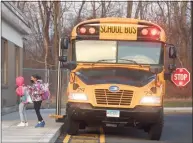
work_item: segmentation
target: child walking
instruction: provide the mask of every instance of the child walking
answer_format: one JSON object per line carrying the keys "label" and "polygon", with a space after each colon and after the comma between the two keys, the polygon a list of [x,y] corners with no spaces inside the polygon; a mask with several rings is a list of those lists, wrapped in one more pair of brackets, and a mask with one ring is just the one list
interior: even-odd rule
{"label": "child walking", "polygon": [[42,100],[42,95],[45,91],[44,92],[42,81],[40,76],[35,74],[36,75],[32,75],[31,78],[32,86],[30,87],[31,91],[32,100],[34,104],[34,109],[35,109],[38,120],[38,122],[36,126],[34,127],[36,128],[40,127],[44,127],[45,126],[45,122],[42,117],[40,111],[41,106],[42,102],[43,98]]}
{"label": "child walking", "polygon": [[27,106],[25,94],[25,90],[27,90],[27,88],[24,84],[24,78],[20,76],[21,77],[17,77],[16,80],[17,89],[16,90],[16,94],[20,97],[19,112],[21,122],[16,126],[22,127],[25,126],[28,126],[28,124],[26,112],[26,106]]}

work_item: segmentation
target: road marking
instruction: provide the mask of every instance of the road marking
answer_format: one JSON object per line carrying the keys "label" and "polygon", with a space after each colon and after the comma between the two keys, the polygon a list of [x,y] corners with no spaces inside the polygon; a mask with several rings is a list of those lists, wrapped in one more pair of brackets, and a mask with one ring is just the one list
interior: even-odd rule
{"label": "road marking", "polygon": [[102,127],[100,127],[100,143],[105,143],[105,138],[104,131]]}
{"label": "road marking", "polygon": [[64,143],[68,143],[71,137],[72,136],[67,134],[64,139],[63,142]]}
{"label": "road marking", "polygon": [[70,143],[99,143],[99,134],[78,134],[80,135],[71,136]]}
{"label": "road marking", "polygon": [[70,137],[73,139],[83,139],[84,138],[89,140],[90,139],[98,139],[99,137],[99,135],[97,134],[81,134],[79,135]]}
{"label": "road marking", "polygon": [[69,142],[71,143],[98,143],[98,140],[92,140],[78,139],[74,139]]}
{"label": "road marking", "polygon": [[101,143],[105,143],[105,137],[104,132],[102,127],[98,128],[100,129],[100,133],[98,134],[86,134],[88,133],[84,134],[74,135],[72,136],[67,134],[64,139],[63,142],[64,143],[99,143],[97,142]]}

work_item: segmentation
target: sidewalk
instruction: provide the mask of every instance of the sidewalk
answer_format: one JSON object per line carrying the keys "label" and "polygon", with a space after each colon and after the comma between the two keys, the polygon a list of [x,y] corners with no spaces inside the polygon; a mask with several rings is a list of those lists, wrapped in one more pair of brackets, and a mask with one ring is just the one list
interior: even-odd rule
{"label": "sidewalk", "polygon": [[57,123],[56,124],[55,119],[47,117],[49,116],[47,115],[55,113],[55,109],[43,109],[42,108],[41,113],[46,123],[45,127],[43,128],[37,128],[33,127],[37,124],[37,118],[34,110],[27,110],[27,114],[29,125],[28,127],[17,127],[17,125],[20,121],[19,120],[19,113],[17,112],[15,112],[2,116],[2,143],[9,142],[21,142],[42,143],[42,142],[51,143],[55,142],[58,137],[59,137],[61,129],[61,127],[63,123]]}

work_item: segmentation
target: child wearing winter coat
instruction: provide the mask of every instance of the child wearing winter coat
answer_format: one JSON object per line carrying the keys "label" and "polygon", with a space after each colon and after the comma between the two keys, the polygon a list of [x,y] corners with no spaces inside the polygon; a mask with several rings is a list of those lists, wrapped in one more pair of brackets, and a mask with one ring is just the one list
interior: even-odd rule
{"label": "child wearing winter coat", "polygon": [[17,87],[16,92],[17,96],[21,97],[20,98],[19,111],[19,113],[21,122],[16,126],[22,127],[25,126],[28,126],[28,124],[26,112],[26,106],[27,106],[25,93],[27,89],[27,88],[24,84],[24,78],[20,76],[21,77],[17,77],[16,79],[16,83]]}
{"label": "child wearing winter coat", "polygon": [[38,119],[38,122],[36,126],[34,127],[36,128],[40,127],[44,127],[45,126],[45,122],[42,117],[40,111],[41,106],[43,99],[42,97],[44,92],[45,92],[43,86],[43,81],[42,81],[40,76],[36,74],[34,75],[32,75],[31,78],[32,86],[30,87],[32,100],[34,104],[34,108]]}

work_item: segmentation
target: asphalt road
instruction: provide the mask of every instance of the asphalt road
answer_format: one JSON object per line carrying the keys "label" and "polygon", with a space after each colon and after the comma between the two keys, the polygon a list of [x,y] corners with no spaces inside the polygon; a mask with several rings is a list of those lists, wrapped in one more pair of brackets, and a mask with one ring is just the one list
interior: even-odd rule
{"label": "asphalt road", "polygon": [[57,140],[55,143],[107,143],[192,143],[192,114],[188,113],[183,113],[179,114],[175,113],[165,114],[165,123],[161,139],[160,141],[151,141],[147,139],[147,132],[146,134],[143,130],[139,130],[132,128],[126,128],[128,129],[118,128],[89,128],[85,130],[80,130],[79,135],[75,136],[71,136],[66,134],[65,132],[61,134],[61,135]]}

